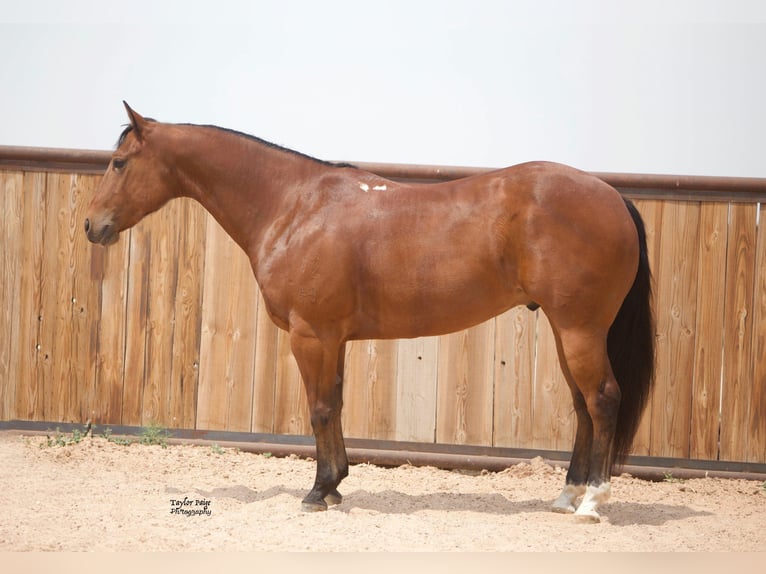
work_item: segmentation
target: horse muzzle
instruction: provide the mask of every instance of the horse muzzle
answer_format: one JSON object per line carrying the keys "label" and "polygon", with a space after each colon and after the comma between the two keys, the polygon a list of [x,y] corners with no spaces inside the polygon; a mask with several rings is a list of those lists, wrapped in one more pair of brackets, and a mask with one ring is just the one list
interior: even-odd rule
{"label": "horse muzzle", "polygon": [[84,226],[87,237],[90,242],[106,246],[116,243],[119,238],[119,232],[115,227],[113,223],[106,223],[98,225],[91,222],[90,218],[86,218],[85,221]]}

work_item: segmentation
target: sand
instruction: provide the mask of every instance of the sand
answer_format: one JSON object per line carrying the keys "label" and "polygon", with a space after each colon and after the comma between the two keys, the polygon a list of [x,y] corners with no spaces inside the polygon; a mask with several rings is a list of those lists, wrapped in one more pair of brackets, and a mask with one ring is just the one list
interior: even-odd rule
{"label": "sand", "polygon": [[341,488],[345,501],[323,513],[303,513],[300,502],[314,479],[315,461],[294,457],[280,458],[213,446],[117,444],[101,437],[86,437],[78,443],[65,446],[49,445],[47,437],[0,432],[0,551],[342,551],[766,551],[766,484],[756,481],[710,478],[650,482],[626,475],[613,478],[611,500],[603,506],[600,524],[578,524],[572,516],[553,513],[548,509],[563,485],[565,470],[537,459],[497,472],[464,472],[406,465],[388,469],[367,464],[353,465]]}

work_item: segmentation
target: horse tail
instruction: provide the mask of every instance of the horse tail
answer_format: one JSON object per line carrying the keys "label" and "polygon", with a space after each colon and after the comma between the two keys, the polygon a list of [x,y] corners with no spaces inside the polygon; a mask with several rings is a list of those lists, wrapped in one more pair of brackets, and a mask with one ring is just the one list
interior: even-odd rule
{"label": "horse tail", "polygon": [[632,202],[625,199],[626,205],[631,215],[637,230],[640,250],[638,270],[633,284],[624,301],[608,333],[607,346],[608,354],[613,372],[621,390],[621,399],[616,426],[613,455],[618,464],[622,464],[629,453],[654,381],[655,351],[655,333],[652,309],[652,278],[648,256],[644,223],[640,214]]}

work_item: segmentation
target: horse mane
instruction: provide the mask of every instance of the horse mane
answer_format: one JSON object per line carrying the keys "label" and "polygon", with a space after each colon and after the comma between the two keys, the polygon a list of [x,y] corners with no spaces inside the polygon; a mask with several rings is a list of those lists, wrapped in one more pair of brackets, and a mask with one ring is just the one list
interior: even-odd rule
{"label": "horse mane", "polygon": [[[255,136],[239,131],[214,125],[201,125],[197,127],[211,128],[244,138],[273,149],[284,152],[306,159],[310,160],[329,167],[350,168],[356,168],[354,164],[332,162],[319,159],[301,152],[276,144]],[[196,125],[194,124],[181,124],[184,125]]]}
{"label": "horse mane", "polygon": [[[202,125],[186,123],[178,125],[197,127],[211,128],[240,137],[248,139],[264,146],[304,158],[329,167],[348,168],[357,168],[352,164],[343,162],[339,163],[322,160],[295,150],[290,149],[243,132],[214,125]],[[123,143],[128,135],[133,129],[132,124],[127,124],[118,139],[115,148],[119,148]],[[149,118],[145,118],[147,121],[156,122],[156,120]]]}

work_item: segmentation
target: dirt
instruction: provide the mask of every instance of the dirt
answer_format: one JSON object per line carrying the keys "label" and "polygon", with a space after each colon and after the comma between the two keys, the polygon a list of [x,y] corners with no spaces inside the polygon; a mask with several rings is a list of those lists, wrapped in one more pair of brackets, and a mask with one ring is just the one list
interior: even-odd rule
{"label": "dirt", "polygon": [[60,446],[47,437],[0,432],[0,551],[193,551],[717,551],[766,551],[766,484],[756,481],[710,478],[650,482],[626,475],[613,478],[611,500],[603,506],[600,524],[577,524],[571,516],[552,513],[549,509],[564,482],[565,470],[537,459],[497,472],[462,472],[411,466],[387,468],[364,464],[353,466],[341,489],[345,497],[343,503],[320,513],[302,513],[300,502],[314,478],[314,462],[296,457],[279,458],[212,446],[119,444],[100,437],[87,437],[75,444]]}

